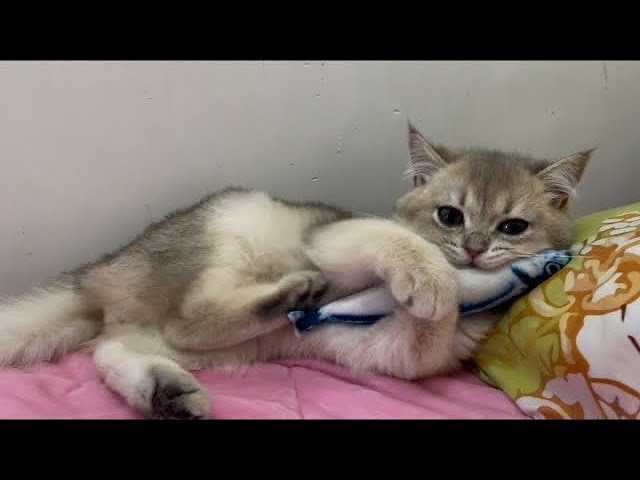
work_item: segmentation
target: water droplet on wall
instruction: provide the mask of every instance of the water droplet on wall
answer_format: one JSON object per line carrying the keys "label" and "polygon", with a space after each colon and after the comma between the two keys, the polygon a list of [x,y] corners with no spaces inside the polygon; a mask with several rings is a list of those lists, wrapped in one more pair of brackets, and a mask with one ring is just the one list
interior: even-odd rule
{"label": "water droplet on wall", "polygon": [[401,113],[399,109],[395,109],[394,108],[393,113],[399,115]]}
{"label": "water droplet on wall", "polygon": [[311,181],[313,182],[317,182],[318,181],[318,177],[313,176]]}

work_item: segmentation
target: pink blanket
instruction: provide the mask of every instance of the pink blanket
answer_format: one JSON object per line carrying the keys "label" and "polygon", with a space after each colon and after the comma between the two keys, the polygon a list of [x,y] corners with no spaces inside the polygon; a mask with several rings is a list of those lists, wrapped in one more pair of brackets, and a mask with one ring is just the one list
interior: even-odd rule
{"label": "pink blanket", "polygon": [[[491,419],[526,418],[502,392],[488,386],[468,372],[414,382],[410,382],[379,376],[356,378],[337,366],[320,362],[297,361],[258,365],[233,373],[227,373],[210,369],[199,372],[195,375],[210,391],[212,398],[211,416],[218,418],[249,419],[451,419]],[[55,364],[43,364],[24,371],[13,369],[0,369],[0,419],[44,418],[51,419],[133,419],[142,417],[102,384],[89,355],[76,353]]]}

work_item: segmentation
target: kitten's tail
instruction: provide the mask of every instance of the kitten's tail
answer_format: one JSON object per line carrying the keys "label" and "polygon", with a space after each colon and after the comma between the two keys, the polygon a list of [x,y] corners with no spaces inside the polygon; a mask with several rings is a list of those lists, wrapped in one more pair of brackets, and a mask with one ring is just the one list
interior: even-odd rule
{"label": "kitten's tail", "polygon": [[0,366],[25,366],[36,362],[54,360],[75,349],[96,336],[101,329],[102,323],[91,314],[91,309],[81,293],[75,288],[71,277],[61,279],[44,287],[39,287],[27,295],[0,304]]}

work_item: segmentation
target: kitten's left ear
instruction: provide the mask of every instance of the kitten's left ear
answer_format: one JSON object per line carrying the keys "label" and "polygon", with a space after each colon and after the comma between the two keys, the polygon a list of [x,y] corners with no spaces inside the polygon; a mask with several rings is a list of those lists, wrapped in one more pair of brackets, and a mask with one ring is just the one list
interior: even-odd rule
{"label": "kitten's left ear", "polygon": [[580,180],[595,148],[574,154],[554,162],[539,172],[537,175],[545,184],[548,191],[552,193],[553,197],[552,204],[559,209],[565,209],[569,198],[575,194],[576,187]]}
{"label": "kitten's left ear", "polygon": [[417,129],[410,123],[409,126],[409,147],[411,160],[411,164],[406,174],[413,177],[414,186],[424,185],[435,172],[447,164],[438,153],[427,141]]}

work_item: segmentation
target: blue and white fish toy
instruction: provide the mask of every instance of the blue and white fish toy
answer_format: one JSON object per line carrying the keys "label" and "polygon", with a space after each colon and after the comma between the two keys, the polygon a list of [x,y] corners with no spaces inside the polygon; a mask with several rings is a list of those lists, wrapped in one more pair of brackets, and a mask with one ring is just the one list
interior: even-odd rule
{"label": "blue and white fish toy", "polygon": [[[564,250],[548,250],[531,257],[522,259],[496,270],[484,270],[469,268],[461,268],[456,271],[459,290],[459,306],[461,315],[466,315],[490,309],[526,293],[550,277],[570,262],[571,252]],[[288,317],[298,332],[305,332],[323,323],[340,323],[356,325],[370,325],[383,318],[392,315],[396,302],[386,285],[380,285],[314,309],[290,311]]]}

